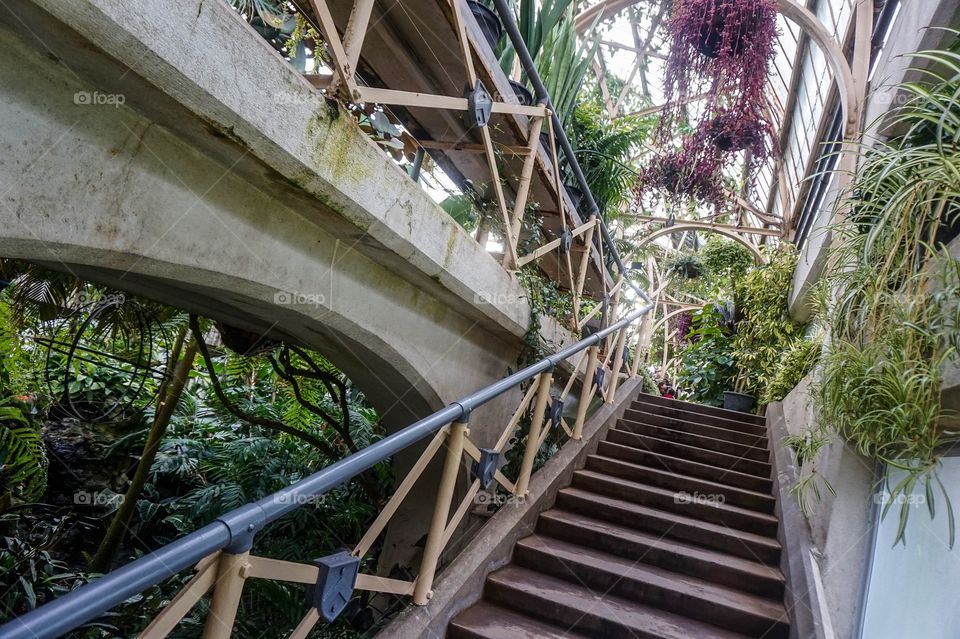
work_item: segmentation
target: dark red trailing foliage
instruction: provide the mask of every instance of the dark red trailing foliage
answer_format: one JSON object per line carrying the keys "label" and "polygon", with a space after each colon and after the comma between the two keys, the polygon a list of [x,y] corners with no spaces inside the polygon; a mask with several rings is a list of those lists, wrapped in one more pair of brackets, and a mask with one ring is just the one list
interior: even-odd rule
{"label": "dark red trailing foliage", "polygon": [[692,316],[690,312],[679,314],[676,321],[676,329],[677,339],[682,342],[685,341],[687,336],[690,331],[692,323]]}
{"label": "dark red trailing foliage", "polygon": [[699,137],[713,142],[722,152],[750,150],[752,169],[759,168],[772,152],[773,130],[766,105],[765,86],[775,51],[777,8],[775,0],[675,0],[668,28],[671,38],[671,50],[666,64],[665,93],[667,99],[662,116],[658,136],[662,144],[668,144],[677,126],[684,121],[686,98],[705,93]]}
{"label": "dark red trailing foliage", "polygon": [[711,204],[717,214],[726,209],[726,198],[721,175],[721,163],[719,155],[710,144],[706,144],[695,136],[689,136],[683,140],[682,147],[659,153],[649,160],[637,179],[635,190],[638,199],[645,195],[662,196],[668,205],[678,205],[684,202],[701,202]]}

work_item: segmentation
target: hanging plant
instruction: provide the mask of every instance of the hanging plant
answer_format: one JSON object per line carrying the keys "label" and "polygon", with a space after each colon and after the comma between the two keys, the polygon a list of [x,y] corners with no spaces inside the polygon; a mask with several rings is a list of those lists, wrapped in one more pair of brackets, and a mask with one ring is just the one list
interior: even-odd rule
{"label": "hanging plant", "polygon": [[727,202],[720,171],[721,163],[716,153],[705,152],[703,145],[691,136],[683,144],[681,148],[663,152],[653,157],[639,174],[635,189],[638,198],[651,194],[655,198],[663,197],[668,204],[697,203],[706,203],[712,205],[716,214],[726,209]]}
{"label": "hanging plant", "polygon": [[681,314],[677,317],[676,324],[676,331],[677,339],[681,342],[685,342],[688,335],[691,329],[692,323],[692,313],[686,312]]}
{"label": "hanging plant", "polygon": [[686,103],[695,95],[706,94],[698,138],[711,140],[722,151],[731,152],[749,149],[751,153],[751,174],[769,157],[772,146],[773,128],[766,109],[765,87],[770,64],[775,52],[777,9],[775,0],[675,0],[673,12],[668,25],[671,47],[665,70],[665,105],[658,134],[662,142],[669,140],[675,127],[686,119]]}
{"label": "hanging plant", "polygon": [[700,255],[685,253],[681,253],[665,261],[665,266],[667,271],[672,273],[679,277],[684,278],[689,280],[699,278],[706,270],[703,260]]}
{"label": "hanging plant", "polygon": [[756,160],[766,160],[771,154],[771,148],[770,141],[773,137],[772,125],[751,106],[746,114],[733,111],[726,111],[703,124],[698,132],[701,138],[710,143],[719,150],[728,153],[732,152],[749,151]]}

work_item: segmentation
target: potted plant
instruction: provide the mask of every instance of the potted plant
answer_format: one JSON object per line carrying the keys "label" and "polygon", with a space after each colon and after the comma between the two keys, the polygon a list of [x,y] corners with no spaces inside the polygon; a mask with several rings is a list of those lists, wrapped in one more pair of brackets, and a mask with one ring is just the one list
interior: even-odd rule
{"label": "potted plant", "polygon": [[492,50],[496,47],[502,33],[502,25],[497,14],[485,5],[473,0],[467,0],[467,4],[480,29],[483,34],[486,41]]}
{"label": "potted plant", "polygon": [[757,399],[754,395],[742,392],[741,391],[745,386],[746,380],[743,376],[738,376],[735,388],[738,390],[733,391],[723,391],[723,408],[739,412],[748,413],[752,413]]}

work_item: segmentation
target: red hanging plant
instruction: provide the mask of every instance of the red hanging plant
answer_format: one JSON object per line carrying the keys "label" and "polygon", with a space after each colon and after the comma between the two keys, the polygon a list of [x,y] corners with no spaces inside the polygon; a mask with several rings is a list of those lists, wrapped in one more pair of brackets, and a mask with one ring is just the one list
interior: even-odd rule
{"label": "red hanging plant", "polygon": [[712,139],[722,151],[752,150],[754,168],[771,155],[773,130],[766,108],[765,86],[775,50],[777,7],[775,0],[674,0],[674,8],[667,27],[671,36],[671,50],[666,64],[665,79],[666,105],[662,114],[658,136],[662,144],[668,142],[676,125],[683,121],[687,99],[705,93],[701,139]]}
{"label": "red hanging plant", "polygon": [[726,208],[726,196],[721,175],[721,162],[717,153],[705,148],[703,142],[694,135],[684,139],[681,148],[663,152],[653,157],[640,172],[635,188],[636,196],[667,194],[665,200],[670,204],[679,204],[683,202],[700,202],[712,205],[718,214]]}

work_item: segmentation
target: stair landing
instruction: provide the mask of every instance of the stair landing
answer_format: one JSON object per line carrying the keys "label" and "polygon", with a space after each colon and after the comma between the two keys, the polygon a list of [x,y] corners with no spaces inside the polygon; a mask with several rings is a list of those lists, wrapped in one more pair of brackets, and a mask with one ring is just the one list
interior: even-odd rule
{"label": "stair landing", "polygon": [[779,569],[780,557],[767,432],[761,417],[640,394],[581,470],[575,471],[571,485],[559,491],[554,507],[539,516],[535,534],[517,541],[511,563],[487,576],[483,599],[451,620],[447,635],[450,639],[585,638],[689,639],[786,638],[790,628],[784,604],[784,578]]}

